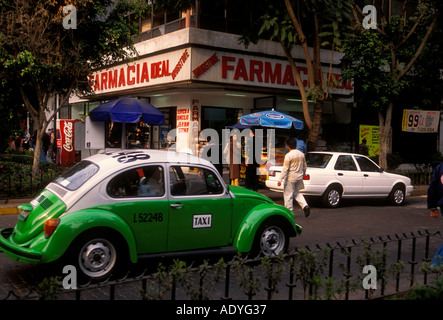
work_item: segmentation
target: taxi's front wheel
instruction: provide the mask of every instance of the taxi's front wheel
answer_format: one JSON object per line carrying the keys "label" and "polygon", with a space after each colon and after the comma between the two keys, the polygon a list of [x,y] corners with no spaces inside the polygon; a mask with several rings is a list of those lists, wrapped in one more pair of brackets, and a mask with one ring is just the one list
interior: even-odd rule
{"label": "taxi's front wheel", "polygon": [[253,254],[259,254],[270,257],[279,255],[287,250],[289,243],[289,238],[286,233],[285,226],[281,223],[272,220],[266,222],[260,226],[256,235],[253,248],[251,252]]}

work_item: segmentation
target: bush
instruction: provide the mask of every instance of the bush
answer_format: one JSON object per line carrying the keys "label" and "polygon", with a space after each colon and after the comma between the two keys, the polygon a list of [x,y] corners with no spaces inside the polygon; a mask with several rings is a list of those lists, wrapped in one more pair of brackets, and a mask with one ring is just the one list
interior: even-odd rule
{"label": "bush", "polygon": [[435,300],[443,300],[443,278],[441,277],[435,281],[433,286],[418,286],[412,289],[406,294],[399,297],[397,296],[392,299],[395,300],[414,300],[418,301]]}
{"label": "bush", "polygon": [[31,197],[35,196],[43,188],[50,182],[62,173],[67,168],[58,166],[54,163],[46,162],[40,164],[40,172],[36,177],[32,177],[33,151],[18,152],[13,148],[14,153],[0,154],[0,199],[8,198]]}

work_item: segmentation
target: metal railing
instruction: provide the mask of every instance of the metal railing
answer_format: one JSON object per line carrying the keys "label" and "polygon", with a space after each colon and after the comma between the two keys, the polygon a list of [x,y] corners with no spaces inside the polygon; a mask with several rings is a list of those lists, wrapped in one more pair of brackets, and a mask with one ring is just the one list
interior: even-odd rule
{"label": "metal railing", "polygon": [[[405,292],[418,285],[429,285],[442,274],[443,268],[431,266],[430,262],[443,242],[440,232],[419,232],[367,239],[320,246],[297,248],[290,253],[273,258],[250,258],[237,256],[226,262],[222,259],[215,263],[210,264],[205,261],[199,265],[188,265],[182,261],[174,261],[168,264],[160,264],[157,270],[131,271],[119,279],[109,280],[104,283],[91,283],[80,285],[75,289],[62,289],[60,282],[54,285],[58,287],[56,298],[71,300],[96,299],[115,300],[157,299],[172,300],[291,300],[316,299],[356,300],[380,298]],[[4,299],[24,298],[29,299],[48,298],[35,290],[22,298],[10,292]],[[372,266],[376,272],[369,288],[364,285],[366,278],[372,275],[364,273],[364,266]]]}
{"label": "metal railing", "polygon": [[35,177],[30,173],[20,173],[22,172],[14,173],[3,173],[0,168],[0,200],[5,200],[21,198],[32,198],[38,194],[43,188],[61,174],[60,173],[51,171],[49,172],[41,172]]}

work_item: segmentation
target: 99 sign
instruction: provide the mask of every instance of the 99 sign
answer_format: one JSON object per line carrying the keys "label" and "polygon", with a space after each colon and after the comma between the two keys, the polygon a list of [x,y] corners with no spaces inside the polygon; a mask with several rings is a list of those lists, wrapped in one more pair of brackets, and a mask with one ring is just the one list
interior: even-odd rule
{"label": "99 sign", "polygon": [[407,125],[409,127],[413,127],[415,128],[419,126],[420,122],[422,122],[422,117],[419,117],[421,116],[417,114],[415,115],[410,114],[412,115],[409,115]]}

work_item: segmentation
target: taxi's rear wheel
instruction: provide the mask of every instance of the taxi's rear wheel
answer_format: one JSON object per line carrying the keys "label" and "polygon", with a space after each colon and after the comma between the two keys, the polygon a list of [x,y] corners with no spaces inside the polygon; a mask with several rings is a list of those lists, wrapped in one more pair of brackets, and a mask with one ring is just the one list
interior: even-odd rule
{"label": "taxi's rear wheel", "polygon": [[117,269],[120,268],[124,260],[122,247],[117,244],[120,243],[112,233],[101,232],[95,233],[81,235],[76,241],[71,254],[75,264],[80,272],[80,276],[88,280],[97,281],[103,280],[108,278],[112,275],[116,273]]}
{"label": "taxi's rear wheel", "polygon": [[85,243],[78,253],[78,264],[83,274],[94,279],[98,279],[106,277],[110,275],[116,265],[117,253],[116,249],[113,243],[103,238],[94,238]]}

